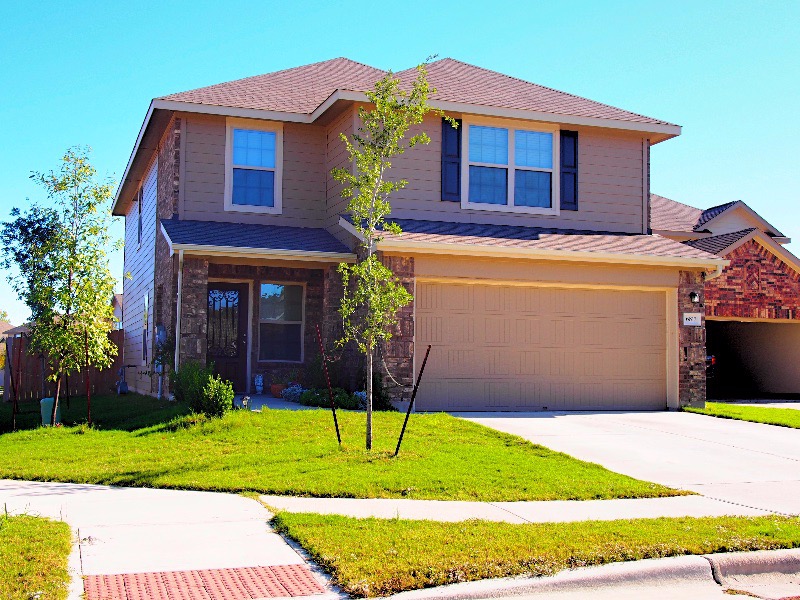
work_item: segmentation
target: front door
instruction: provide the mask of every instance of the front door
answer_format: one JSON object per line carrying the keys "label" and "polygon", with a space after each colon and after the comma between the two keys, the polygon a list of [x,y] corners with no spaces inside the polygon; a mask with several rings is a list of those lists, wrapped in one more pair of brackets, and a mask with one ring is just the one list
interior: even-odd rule
{"label": "front door", "polygon": [[213,365],[214,372],[233,383],[234,391],[238,394],[248,393],[247,378],[248,284],[210,282],[208,288],[207,356],[208,363]]}

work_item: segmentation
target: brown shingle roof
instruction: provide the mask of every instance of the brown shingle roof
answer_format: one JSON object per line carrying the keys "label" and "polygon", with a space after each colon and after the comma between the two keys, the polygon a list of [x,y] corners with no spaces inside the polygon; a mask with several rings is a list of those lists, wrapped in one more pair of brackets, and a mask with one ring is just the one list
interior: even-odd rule
{"label": "brown shingle roof", "polygon": [[[540,85],[450,58],[446,58],[432,63],[428,67],[428,81],[438,92],[431,98],[436,100],[495,107],[595,118],[610,119],[653,124],[672,125],[665,121],[655,119]],[[398,76],[405,82],[411,82],[416,76],[416,68],[399,72]]]}
{"label": "brown shingle roof", "polygon": [[[218,106],[310,114],[337,89],[363,92],[372,89],[375,82],[385,75],[385,71],[344,58],[330,60],[164,96],[158,99]],[[664,125],[672,124],[542,86],[452,59],[447,58],[428,64],[428,80],[438,93],[432,99],[459,103],[585,117]],[[401,80],[408,85],[416,76],[416,69],[408,69],[397,73]]]}
{"label": "brown shingle roof", "polygon": [[386,241],[403,241],[423,243],[450,244],[545,250],[622,254],[668,258],[711,259],[718,258],[703,251],[657,235],[623,234],[561,229],[446,222],[398,219],[394,221],[404,230],[399,236],[386,234]]}
{"label": "brown shingle roof", "polygon": [[720,256],[722,256],[724,251],[732,245],[756,230],[755,228],[749,228],[739,231],[683,242],[684,244],[703,251]]}
{"label": "brown shingle roof", "polygon": [[671,231],[692,231],[697,224],[703,212],[702,210],[667,198],[656,194],[650,194],[650,222],[652,230]]}
{"label": "brown shingle roof", "polygon": [[165,96],[158,99],[218,106],[310,114],[337,89],[349,89],[361,91],[372,88],[375,82],[385,75],[384,71],[344,58],[336,58],[330,60],[209,86]]}
{"label": "brown shingle roof", "polygon": [[0,335],[1,335],[14,327],[14,326],[9,323],[5,321],[0,321]]}
{"label": "brown shingle roof", "polygon": [[733,201],[703,210],[701,215],[697,223],[694,228],[695,230],[699,230],[702,225],[724,212],[733,206],[738,201]]}

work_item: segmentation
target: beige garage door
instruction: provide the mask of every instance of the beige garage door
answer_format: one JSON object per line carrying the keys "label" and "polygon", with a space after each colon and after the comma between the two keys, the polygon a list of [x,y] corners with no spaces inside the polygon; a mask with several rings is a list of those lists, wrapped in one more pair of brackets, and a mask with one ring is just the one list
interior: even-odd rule
{"label": "beige garage door", "polygon": [[651,292],[418,282],[416,296],[416,340],[419,351],[432,344],[430,358],[419,390],[417,410],[427,410],[585,410],[664,409],[666,405],[666,295],[662,292]]}

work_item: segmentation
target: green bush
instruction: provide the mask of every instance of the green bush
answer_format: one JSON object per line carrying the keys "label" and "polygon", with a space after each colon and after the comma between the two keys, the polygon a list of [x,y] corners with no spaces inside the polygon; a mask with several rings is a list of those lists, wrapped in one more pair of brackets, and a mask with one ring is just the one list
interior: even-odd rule
{"label": "green bush", "polygon": [[209,417],[220,417],[233,408],[234,392],[233,387],[231,382],[218,376],[211,376],[202,392],[202,413]]}
{"label": "green bush", "polygon": [[213,375],[212,367],[206,367],[195,361],[189,361],[182,365],[178,371],[173,374],[175,401],[188,403],[190,408],[194,412],[199,413],[203,413],[203,392],[208,382]]}
{"label": "green bush", "polygon": [[[324,388],[315,388],[304,391],[300,397],[300,404],[307,406],[313,406],[326,408],[330,407],[330,398],[328,389]],[[359,405],[358,399],[343,389],[339,388],[333,388],[334,402],[337,408],[352,410],[359,410]]]}

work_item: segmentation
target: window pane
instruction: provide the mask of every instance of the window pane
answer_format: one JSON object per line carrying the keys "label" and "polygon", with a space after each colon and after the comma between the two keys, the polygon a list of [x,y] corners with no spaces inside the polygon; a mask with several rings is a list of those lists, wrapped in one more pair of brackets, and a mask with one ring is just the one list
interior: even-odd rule
{"label": "window pane", "polygon": [[507,204],[507,169],[486,167],[469,166],[469,202],[496,204]]}
{"label": "window pane", "polygon": [[469,130],[469,158],[470,162],[478,162],[507,165],[508,163],[508,130],[503,128],[476,126],[472,125]]}
{"label": "window pane", "polygon": [[522,166],[542,168],[552,168],[553,162],[552,156],[553,152],[553,135],[549,133],[515,130],[515,162],[516,166]]}
{"label": "window pane", "polygon": [[302,329],[300,324],[260,323],[259,360],[301,361],[302,335]]}
{"label": "window pane", "polygon": [[233,175],[232,203],[238,205],[267,206],[270,207],[274,206],[274,172],[246,169],[239,169],[233,168]]}
{"label": "window pane", "polygon": [[552,174],[548,172],[515,170],[514,206],[544,207],[551,208],[551,178]]}
{"label": "window pane", "polygon": [[261,284],[260,320],[302,321],[303,315],[302,305],[303,295],[303,287],[298,285]]}
{"label": "window pane", "polygon": [[275,168],[276,132],[233,129],[233,164],[240,166],[253,166]]}

